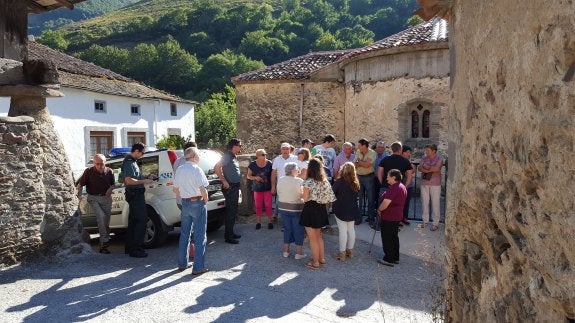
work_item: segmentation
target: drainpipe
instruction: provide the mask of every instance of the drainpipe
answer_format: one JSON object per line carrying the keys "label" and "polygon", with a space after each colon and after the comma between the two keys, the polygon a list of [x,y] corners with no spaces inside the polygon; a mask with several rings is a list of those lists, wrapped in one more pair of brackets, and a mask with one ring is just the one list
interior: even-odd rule
{"label": "drainpipe", "polygon": [[304,83],[301,83],[300,86],[300,102],[299,121],[299,138],[298,140],[302,138],[302,134],[303,118],[304,97]]}
{"label": "drainpipe", "polygon": [[159,99],[158,99],[154,101],[154,112],[153,129],[154,135],[153,133],[154,143],[154,147],[156,146],[158,135],[157,115],[157,110],[161,104],[161,100]]}

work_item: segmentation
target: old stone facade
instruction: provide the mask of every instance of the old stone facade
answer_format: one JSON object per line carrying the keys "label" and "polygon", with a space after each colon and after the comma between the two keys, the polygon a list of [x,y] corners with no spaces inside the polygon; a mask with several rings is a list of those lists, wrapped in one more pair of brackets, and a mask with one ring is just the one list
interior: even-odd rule
{"label": "old stone facade", "polygon": [[385,140],[388,144],[397,140],[410,144],[421,152],[426,143],[436,143],[443,152],[447,149],[447,125],[449,94],[449,52],[447,38],[447,24],[445,20],[435,19],[429,22],[419,25],[360,49],[331,52],[312,53],[256,71],[240,75],[232,79],[236,87],[238,137],[246,141],[244,152],[252,152],[262,147],[273,153],[279,153],[279,143],[287,141],[299,146],[300,139],[309,138],[319,143],[325,133],[333,133],[338,140],[337,150],[343,141],[356,141],[362,137],[372,141]]}
{"label": "old stone facade", "polygon": [[575,1],[472,1],[454,0],[452,10],[450,38],[453,55],[453,101],[450,105],[449,136],[450,161],[456,167],[450,167],[447,216],[447,252],[449,322],[573,322],[575,318],[575,250],[573,244],[575,229],[575,162],[575,133],[573,126],[575,122],[575,19]]}

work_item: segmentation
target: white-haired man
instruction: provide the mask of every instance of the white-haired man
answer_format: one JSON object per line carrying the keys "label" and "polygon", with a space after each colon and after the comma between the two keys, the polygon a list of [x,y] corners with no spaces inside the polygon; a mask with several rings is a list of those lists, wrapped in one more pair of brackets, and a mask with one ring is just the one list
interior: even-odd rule
{"label": "white-haired man", "polygon": [[206,243],[207,213],[206,205],[208,201],[207,187],[209,183],[203,171],[198,165],[200,159],[199,150],[195,147],[191,147],[184,150],[185,163],[176,169],[174,184],[174,190],[181,198],[182,203],[181,222],[181,230],[179,242],[178,261],[178,267],[179,271],[183,271],[189,267],[189,247],[192,229],[193,225],[194,239],[194,247],[195,251],[194,258],[192,275],[199,275],[209,271],[205,266],[205,247]]}
{"label": "white-haired man", "polygon": [[111,169],[105,166],[106,158],[103,154],[98,154],[93,157],[93,166],[86,169],[77,182],[78,198],[82,199],[82,188],[86,185],[87,197],[87,201],[90,205],[95,213],[99,232],[100,248],[99,253],[109,254],[109,238],[110,228],[109,230],[111,212],[112,200],[111,196],[115,183],[115,179]]}

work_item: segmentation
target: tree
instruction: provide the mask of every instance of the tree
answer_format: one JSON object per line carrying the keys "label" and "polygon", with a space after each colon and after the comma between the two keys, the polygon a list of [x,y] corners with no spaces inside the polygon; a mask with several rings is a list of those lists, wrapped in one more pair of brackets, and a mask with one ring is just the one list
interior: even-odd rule
{"label": "tree", "polygon": [[86,50],[77,54],[78,57],[85,60],[114,71],[120,74],[128,74],[128,63],[130,55],[129,50],[125,49],[121,49],[113,46],[107,46],[103,47],[99,45],[92,45]]}
{"label": "tree", "polygon": [[193,136],[189,135],[185,138],[181,136],[177,135],[171,135],[167,136],[164,136],[157,141],[156,146],[157,149],[165,149],[178,150],[183,149],[186,143],[192,141],[192,137]]}
{"label": "tree", "polygon": [[202,100],[208,97],[210,93],[225,91],[226,85],[231,85],[230,78],[233,76],[264,67],[264,64],[260,61],[251,60],[251,59],[242,54],[237,55],[230,50],[225,50],[222,53],[211,55],[204,63],[198,77],[203,82],[198,82],[199,86],[193,97],[197,100]]}
{"label": "tree", "polygon": [[373,42],[375,34],[371,31],[367,29],[360,25],[356,25],[352,28],[347,27],[337,31],[335,37],[343,43],[344,48],[354,48],[363,47]]}
{"label": "tree", "polygon": [[242,40],[238,50],[247,56],[257,60],[263,60],[266,64],[270,64],[286,59],[289,49],[280,39],[267,36],[267,32],[260,30],[252,32],[248,32]]}
{"label": "tree", "polygon": [[65,51],[69,46],[69,42],[63,37],[63,32],[59,31],[46,30],[41,33],[38,42],[47,46],[54,49],[61,51]]}
{"label": "tree", "polygon": [[319,51],[325,51],[334,50],[338,49],[343,48],[343,43],[337,39],[334,35],[328,32],[326,32],[319,38],[315,41],[313,45],[313,49]]}
{"label": "tree", "polygon": [[156,46],[157,52],[157,59],[155,63],[156,74],[153,79],[153,85],[178,95],[182,95],[188,91],[192,86],[201,67],[195,55],[190,54],[180,47],[179,43],[174,39],[170,37],[167,41]]}
{"label": "tree", "polygon": [[196,141],[198,146],[210,148],[218,148],[224,150],[228,140],[236,136],[236,116],[235,93],[234,89],[230,86],[226,86],[225,92],[212,94],[210,98],[197,107],[195,113],[195,125]]}

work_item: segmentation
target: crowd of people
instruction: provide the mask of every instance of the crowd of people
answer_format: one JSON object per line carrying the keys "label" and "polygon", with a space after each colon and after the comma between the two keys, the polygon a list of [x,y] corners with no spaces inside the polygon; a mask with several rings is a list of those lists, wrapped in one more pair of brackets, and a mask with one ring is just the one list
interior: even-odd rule
{"label": "crowd of people", "polygon": [[[280,144],[281,154],[269,161],[265,149],[256,149],[255,158],[249,165],[246,176],[251,182],[255,207],[256,230],[262,229],[261,218],[265,211],[268,229],[274,229],[274,211],[278,212],[283,224],[284,237],[283,256],[290,257],[291,244],[295,244],[294,259],[305,259],[303,246],[306,235],[310,245],[311,258],[304,266],[316,270],[325,265],[326,259],[322,229],[329,225],[329,215],[333,212],[339,233],[339,251],[334,258],[341,261],[354,256],[355,226],[362,223],[364,216],[373,229],[380,229],[384,257],[378,261],[383,265],[392,266],[399,263],[399,227],[411,224],[408,220],[409,203],[414,190],[414,166],[411,162],[411,148],[395,141],[390,147],[393,154],[386,155],[384,141],[379,141],[370,148],[370,142],[363,138],[358,141],[357,150],[354,143],[344,141],[339,156],[333,147],[337,139],[328,133],[317,146],[309,139],[302,140],[302,146],[298,149],[286,142]],[[181,213],[181,230],[177,262],[179,271],[192,267],[192,275],[199,275],[208,271],[205,265],[208,183],[206,176],[198,165],[201,157],[195,143],[186,143],[183,157],[175,161],[174,190]],[[144,197],[144,186],[155,179],[142,177],[136,161],[143,156],[145,145],[137,143],[125,158],[122,167],[125,197],[130,209],[125,253],[132,257],[141,258],[148,256],[142,247],[146,220],[146,207]],[[105,166],[105,155],[95,155],[93,167],[87,169],[77,183],[79,197],[83,186],[87,187],[88,201],[96,213],[100,235],[100,253],[108,253],[111,194],[114,184],[114,178],[110,169]],[[241,175],[237,155],[241,152],[242,142],[235,138],[229,141],[226,152],[214,169],[222,184],[222,190],[226,199],[226,209],[224,242],[237,245],[241,236],[233,230],[237,214]],[[432,231],[438,230],[442,159],[435,144],[425,146],[425,154],[417,170],[422,174],[421,190],[423,223],[419,224],[420,228],[428,227],[431,201]],[[189,252],[193,234],[194,264],[190,265]]]}

